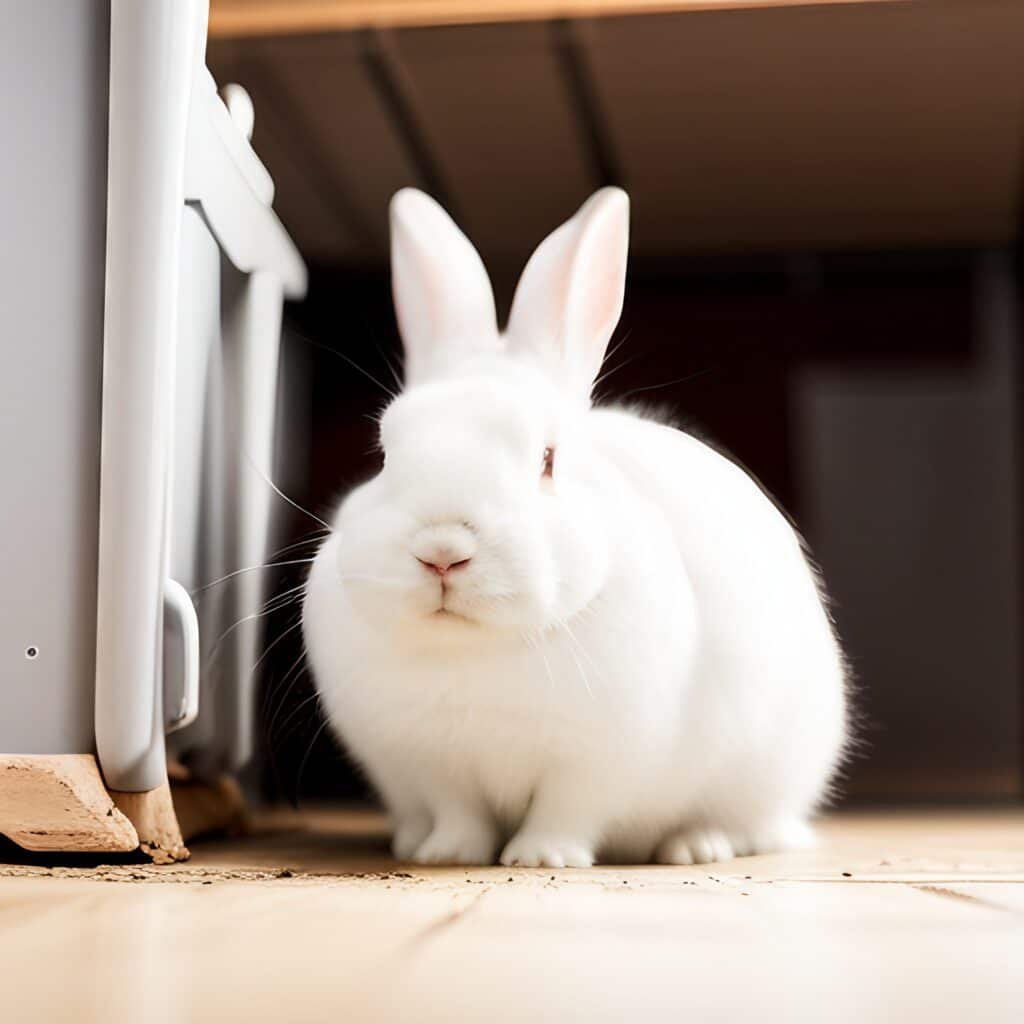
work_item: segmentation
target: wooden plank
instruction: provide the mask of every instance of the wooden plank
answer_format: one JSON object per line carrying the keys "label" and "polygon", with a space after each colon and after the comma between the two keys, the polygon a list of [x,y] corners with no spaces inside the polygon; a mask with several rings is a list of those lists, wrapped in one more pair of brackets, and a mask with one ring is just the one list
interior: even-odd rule
{"label": "wooden plank", "polygon": [[117,809],[104,785],[93,755],[0,755],[0,832],[25,849],[33,851],[122,852],[134,850],[139,846],[139,838],[130,820]]}
{"label": "wooden plank", "polygon": [[[200,873],[196,867],[98,869],[91,881],[77,869],[57,869],[62,878],[3,878],[0,914],[0,964],[19,984],[5,986],[5,1011],[16,1021],[101,1019],[110,1024],[140,1020],[236,1019],[301,1022],[335,1019],[387,1021],[623,1021],[649,1015],[658,1019],[840,1021],[899,1020],[1017,1022],[1024,986],[1024,946],[1019,885],[1006,881],[866,884],[855,877],[811,881],[757,876],[752,858],[714,871],[696,868],[532,870],[398,869],[382,855],[368,859],[367,840],[380,834],[376,819],[324,814],[312,816],[324,856],[331,846],[335,875]],[[1022,811],[843,817],[828,826],[826,841],[851,858],[859,851],[926,861],[939,846],[951,859],[997,867],[1007,851],[1019,862]],[[52,964],[61,964],[61,984],[52,985]]]}
{"label": "wooden plank", "polygon": [[946,885],[918,885],[917,889],[943,898],[964,899],[973,901],[984,906],[1000,908],[1013,914],[1020,918],[1024,918],[1024,885],[1008,883],[955,883]]}
{"label": "wooden plank", "polygon": [[310,882],[372,877],[400,884],[476,885],[513,878],[518,881],[532,880],[557,887],[580,884],[620,885],[641,882],[663,885],[741,886],[746,883],[973,885],[1024,883],[1024,809],[1018,806],[998,809],[841,812],[827,815],[816,826],[817,848],[798,852],[741,858],[716,864],[685,867],[655,865],[607,865],[586,869],[530,869],[430,867],[397,864],[388,853],[388,826],[382,814],[368,809],[279,810],[261,813],[245,836],[194,842],[189,864],[129,868],[122,876],[112,868],[51,868],[30,864],[0,868],[0,876],[60,875],[67,878],[152,881],[259,880],[288,876]]}
{"label": "wooden plank", "polygon": [[1013,239],[1017,229],[1024,94],[1024,7],[1002,0],[984,5],[922,4],[709,12],[687,16],[597,20],[581,27],[592,75],[634,198],[634,250],[639,253],[744,249],[998,245]]}
{"label": "wooden plank", "polygon": [[[1018,1022],[1024,944],[1019,919],[1008,913],[903,887],[837,886],[830,890],[775,886],[750,892],[674,891],[502,884],[477,887],[415,886],[370,880],[308,887],[289,881],[146,887],[7,879],[0,949],[6,977],[19,980],[5,987],[5,1010],[18,1022],[69,1020],[121,1022],[237,1019],[241,1005],[247,1021],[313,1022],[334,1019],[369,1021],[629,1021],[641,1013],[658,1019],[832,1021]],[[52,964],[61,964],[60,984],[52,984]]]}
{"label": "wooden plank", "polygon": [[[188,859],[169,784],[141,793],[108,792],[94,756],[77,754],[73,755],[0,755],[0,832],[27,851],[60,853],[123,853],[140,849],[159,865]],[[186,834],[194,835],[215,828],[238,827],[244,823],[245,804],[237,785],[225,778],[209,786],[190,781],[181,768],[176,793],[184,805]]]}
{"label": "wooden plank", "polygon": [[139,848],[157,864],[167,864],[187,860],[190,854],[185,844],[176,815],[169,783],[165,781],[162,785],[153,790],[142,792],[111,791],[116,806],[133,824],[138,835]]}
{"label": "wooden plank", "polygon": [[[573,21],[568,28],[536,23],[409,29],[358,35],[211,41],[210,62],[219,79],[239,78],[256,100],[256,146],[278,183],[280,212],[306,255],[316,261],[380,265],[385,259],[386,197],[403,183],[425,184],[445,198],[497,270],[503,296],[531,248],[614,170],[634,199],[633,255],[638,262],[688,252],[835,248],[1004,245],[1017,234],[1024,108],[1024,6],[997,0],[982,6],[875,4],[695,12],[686,16],[650,16]],[[567,40],[582,64],[565,60]],[[589,102],[581,109],[581,81]]]}
{"label": "wooden plank", "polygon": [[486,3],[475,0],[211,0],[209,30],[211,38],[322,32],[373,27],[418,26],[623,15],[657,12],[687,12],[714,9],[899,2],[895,0],[490,0]]}

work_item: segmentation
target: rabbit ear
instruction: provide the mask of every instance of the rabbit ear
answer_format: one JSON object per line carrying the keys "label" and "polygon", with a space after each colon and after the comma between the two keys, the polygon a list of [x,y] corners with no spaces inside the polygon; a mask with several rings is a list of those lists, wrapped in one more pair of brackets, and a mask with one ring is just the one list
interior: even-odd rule
{"label": "rabbit ear", "polygon": [[510,350],[529,350],[541,358],[562,383],[588,399],[622,309],[628,248],[629,220],[629,198],[622,189],[607,187],[593,194],[571,219],[546,238],[530,258],[517,286],[506,334]]}
{"label": "rabbit ear", "polygon": [[405,349],[405,386],[459,361],[462,356],[485,347],[498,348],[495,305],[490,280],[475,248],[436,201],[418,189],[404,188],[395,194],[390,204],[392,290],[397,319]]}

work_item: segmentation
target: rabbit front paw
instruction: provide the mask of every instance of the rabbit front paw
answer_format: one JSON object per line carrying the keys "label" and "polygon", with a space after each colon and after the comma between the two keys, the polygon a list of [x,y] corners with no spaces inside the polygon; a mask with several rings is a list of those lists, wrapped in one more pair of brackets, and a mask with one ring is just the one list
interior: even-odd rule
{"label": "rabbit front paw", "polygon": [[419,864],[493,865],[497,839],[495,830],[487,823],[465,819],[455,822],[442,822],[437,825],[415,851],[411,859]]}
{"label": "rabbit front paw", "polygon": [[392,841],[392,851],[395,858],[400,861],[407,861],[412,859],[431,831],[431,826],[429,818],[423,817],[410,817],[397,821]]}
{"label": "rabbit front paw", "polygon": [[506,866],[561,868],[566,867],[588,867],[594,864],[594,853],[587,843],[567,837],[561,837],[519,833],[507,844],[501,855],[501,863]]}

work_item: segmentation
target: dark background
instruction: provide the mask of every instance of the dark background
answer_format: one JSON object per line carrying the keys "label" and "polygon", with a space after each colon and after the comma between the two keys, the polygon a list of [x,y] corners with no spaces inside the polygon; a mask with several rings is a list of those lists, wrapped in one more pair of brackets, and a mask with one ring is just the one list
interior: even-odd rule
{"label": "dark background", "polygon": [[[871,4],[547,22],[213,38],[208,59],[218,82],[239,81],[253,94],[257,115],[254,143],[277,182],[276,208],[311,264],[310,298],[286,313],[286,421],[277,476],[290,495],[320,516],[374,467],[372,414],[380,407],[398,352],[386,264],[386,203],[396,188],[413,183],[434,193],[466,228],[494,273],[500,311],[506,313],[516,275],[535,244],[603,183],[623,184],[634,198],[633,244],[627,300],[602,398],[647,397],[693,422],[747,465],[798,520],[823,566],[854,669],[861,749],[845,781],[846,799],[868,801],[1019,799],[1022,793],[1021,608],[1018,273],[1024,117],[1024,13],[1012,2]],[[269,796],[292,799],[362,795],[362,784],[326,733],[293,632],[265,660],[263,716],[264,785]],[[294,603],[268,617],[268,643],[296,620]],[[289,512],[287,542],[298,541],[317,524]],[[281,591],[302,579],[283,572]]]}

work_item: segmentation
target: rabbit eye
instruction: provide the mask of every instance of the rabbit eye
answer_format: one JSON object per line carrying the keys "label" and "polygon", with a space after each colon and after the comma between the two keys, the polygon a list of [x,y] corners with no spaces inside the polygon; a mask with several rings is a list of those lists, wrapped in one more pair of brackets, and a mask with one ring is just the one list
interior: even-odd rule
{"label": "rabbit eye", "polygon": [[553,477],[554,457],[554,448],[549,446],[544,448],[543,461],[542,476],[549,478]]}

